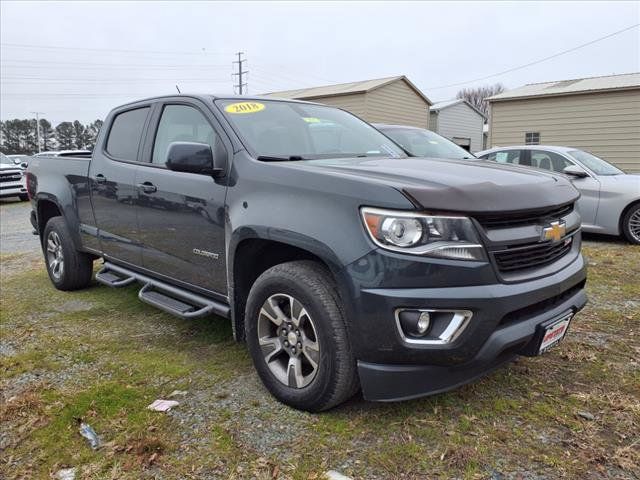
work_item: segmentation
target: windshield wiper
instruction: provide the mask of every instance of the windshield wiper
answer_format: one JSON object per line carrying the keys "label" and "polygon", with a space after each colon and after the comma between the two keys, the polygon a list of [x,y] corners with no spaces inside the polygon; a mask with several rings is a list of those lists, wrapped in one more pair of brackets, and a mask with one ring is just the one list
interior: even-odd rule
{"label": "windshield wiper", "polygon": [[285,156],[264,156],[262,155],[257,157],[257,160],[262,161],[294,161],[304,160],[306,159],[301,156],[297,155],[292,155],[287,157]]}

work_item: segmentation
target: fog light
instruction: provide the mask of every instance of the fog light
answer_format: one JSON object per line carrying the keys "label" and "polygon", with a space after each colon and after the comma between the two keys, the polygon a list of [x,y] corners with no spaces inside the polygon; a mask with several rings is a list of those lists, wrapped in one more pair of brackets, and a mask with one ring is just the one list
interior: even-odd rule
{"label": "fog light", "polygon": [[405,310],[400,312],[398,317],[400,322],[402,331],[408,336],[413,337],[423,337],[428,331],[431,325],[431,318],[429,313],[425,311],[413,310]]}
{"label": "fog light", "polygon": [[422,335],[428,331],[430,324],[430,316],[428,312],[422,312],[419,317],[416,327],[418,333]]}
{"label": "fog light", "polygon": [[467,327],[473,315],[470,310],[424,309],[399,308],[395,312],[396,323],[401,339],[405,344],[416,345],[446,345],[454,342]]}

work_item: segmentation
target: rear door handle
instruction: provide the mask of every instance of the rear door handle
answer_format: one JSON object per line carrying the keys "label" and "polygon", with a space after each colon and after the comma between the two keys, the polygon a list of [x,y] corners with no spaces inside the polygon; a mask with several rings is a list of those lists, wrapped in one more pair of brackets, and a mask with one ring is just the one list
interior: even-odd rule
{"label": "rear door handle", "polygon": [[95,179],[96,183],[101,184],[102,184],[106,183],[107,179],[106,178],[103,174],[97,174],[95,177]]}
{"label": "rear door handle", "polygon": [[150,182],[146,181],[148,182],[141,183],[136,186],[141,189],[145,193],[153,193],[157,191],[157,187]]}

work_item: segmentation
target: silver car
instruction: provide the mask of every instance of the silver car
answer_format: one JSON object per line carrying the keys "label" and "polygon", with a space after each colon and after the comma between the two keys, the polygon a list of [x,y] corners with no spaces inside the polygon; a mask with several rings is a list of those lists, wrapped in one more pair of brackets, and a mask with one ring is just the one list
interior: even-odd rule
{"label": "silver car", "polygon": [[591,153],[571,147],[531,145],[523,146],[498,147],[478,152],[477,157],[493,161],[541,169],[569,176],[581,195],[577,205],[582,218],[582,227],[585,232],[589,232],[623,236],[631,243],[640,244],[640,175],[628,174]]}

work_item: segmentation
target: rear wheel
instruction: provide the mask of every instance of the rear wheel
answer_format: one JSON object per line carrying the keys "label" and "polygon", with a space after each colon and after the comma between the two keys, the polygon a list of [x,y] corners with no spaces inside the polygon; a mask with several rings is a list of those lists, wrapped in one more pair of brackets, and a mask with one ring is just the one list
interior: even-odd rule
{"label": "rear wheel", "polygon": [[93,267],[93,262],[90,255],[76,250],[69,230],[63,217],[53,217],[46,224],[43,236],[43,249],[47,271],[52,282],[57,289],[66,291],[84,288],[90,284]]}
{"label": "rear wheel", "polygon": [[246,311],[247,343],[256,368],[263,383],[278,400],[295,408],[310,411],[323,411],[345,401],[353,395],[359,387],[355,364],[348,339],[341,301],[331,277],[322,265],[309,261],[294,261],[275,266],[263,273],[256,281],[250,291]]}
{"label": "rear wheel", "polygon": [[625,238],[632,244],[640,244],[640,203],[637,203],[627,210],[622,221],[622,230]]}

